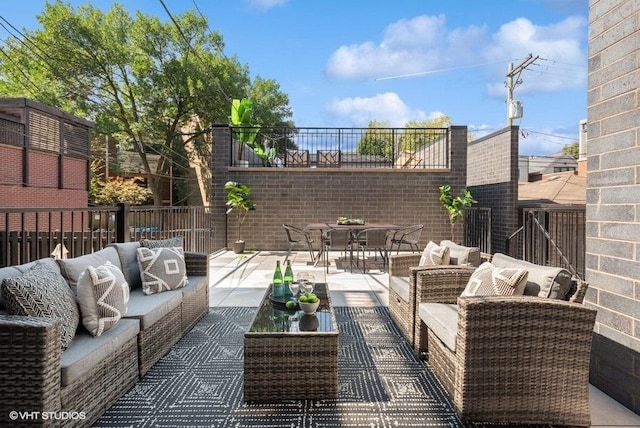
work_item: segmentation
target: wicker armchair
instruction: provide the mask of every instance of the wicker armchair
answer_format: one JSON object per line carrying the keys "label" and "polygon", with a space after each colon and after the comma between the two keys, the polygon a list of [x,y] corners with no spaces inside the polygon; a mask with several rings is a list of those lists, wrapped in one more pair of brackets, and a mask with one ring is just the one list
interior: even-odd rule
{"label": "wicker armchair", "polygon": [[[421,271],[417,276],[416,291],[421,302],[457,303],[457,326],[449,326],[455,329],[455,344],[446,343],[418,317],[419,331],[416,346],[428,351],[428,361],[433,371],[450,395],[457,411],[463,419],[478,422],[590,426],[588,382],[591,341],[596,312],[579,303],[588,284],[578,281],[571,302],[534,296],[491,296],[459,297],[474,269],[465,267],[450,267],[438,270]],[[417,311],[425,310],[428,304],[419,303]]]}

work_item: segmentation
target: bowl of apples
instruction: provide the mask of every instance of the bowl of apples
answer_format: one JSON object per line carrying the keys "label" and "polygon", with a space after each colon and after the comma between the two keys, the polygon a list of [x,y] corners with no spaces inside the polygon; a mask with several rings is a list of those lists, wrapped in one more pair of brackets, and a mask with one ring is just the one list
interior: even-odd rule
{"label": "bowl of apples", "polygon": [[319,305],[320,301],[318,297],[313,293],[302,293],[298,299],[298,303],[301,309],[305,315],[311,315],[315,314]]}

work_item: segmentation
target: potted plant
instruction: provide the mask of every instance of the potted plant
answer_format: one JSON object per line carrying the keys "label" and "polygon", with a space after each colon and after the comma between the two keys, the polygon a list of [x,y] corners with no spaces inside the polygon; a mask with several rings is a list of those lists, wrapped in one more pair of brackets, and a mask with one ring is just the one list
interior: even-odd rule
{"label": "potted plant", "polygon": [[228,181],[224,187],[227,192],[227,200],[226,204],[227,208],[226,214],[229,214],[235,210],[237,215],[237,240],[232,243],[232,249],[236,254],[240,254],[244,252],[245,245],[245,241],[242,240],[241,229],[243,223],[249,211],[255,210],[256,208],[255,204],[249,200],[251,192],[250,188],[246,185],[232,181]]}
{"label": "potted plant", "polygon": [[251,100],[247,98],[240,99],[232,99],[231,114],[229,120],[233,137],[239,142],[238,153],[238,164],[248,167],[248,161],[243,160],[243,153],[245,144],[252,149],[255,155],[260,158],[264,166],[271,166],[272,163],[276,156],[276,149],[263,141],[264,136],[259,135],[260,127],[252,124],[253,110],[253,104]]}
{"label": "potted plant", "polygon": [[449,215],[451,235],[451,240],[454,241],[454,232],[455,224],[459,219],[463,217],[464,209],[478,202],[473,198],[469,190],[464,189],[459,196],[455,197],[452,194],[452,190],[450,185],[443,185],[438,187],[440,194],[439,199],[448,213]]}

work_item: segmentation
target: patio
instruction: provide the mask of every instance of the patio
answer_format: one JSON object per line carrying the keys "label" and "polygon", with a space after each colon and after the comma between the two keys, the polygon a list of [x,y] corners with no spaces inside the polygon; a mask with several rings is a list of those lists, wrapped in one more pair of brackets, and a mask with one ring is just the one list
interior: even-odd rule
{"label": "patio", "polygon": [[[215,254],[210,261],[210,304],[211,308],[224,307],[256,307],[271,279],[276,260],[284,260],[287,251],[263,251],[238,255],[228,251],[222,251]],[[337,307],[342,306],[355,307],[388,306],[388,275],[375,269],[362,275],[354,266],[354,272],[337,268],[334,262],[340,256],[340,252],[331,252],[329,272],[325,273],[324,266],[319,265],[314,268],[307,251],[294,251],[291,255],[294,272],[306,271],[313,272],[318,282],[325,281],[330,284],[333,304]],[[591,385],[590,390],[590,399],[592,426],[597,427],[617,426],[636,427],[640,426],[640,417]]]}

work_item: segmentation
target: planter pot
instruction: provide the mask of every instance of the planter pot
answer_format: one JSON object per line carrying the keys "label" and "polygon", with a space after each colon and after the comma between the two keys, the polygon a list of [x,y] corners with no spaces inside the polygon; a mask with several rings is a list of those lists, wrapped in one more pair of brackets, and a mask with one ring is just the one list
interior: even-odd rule
{"label": "planter pot", "polygon": [[231,244],[231,249],[235,252],[233,253],[239,254],[243,253],[245,249],[245,241],[237,241],[232,243]]}
{"label": "planter pot", "polygon": [[239,167],[248,168],[249,166],[249,161],[247,160],[237,160],[234,162],[234,166]]}

